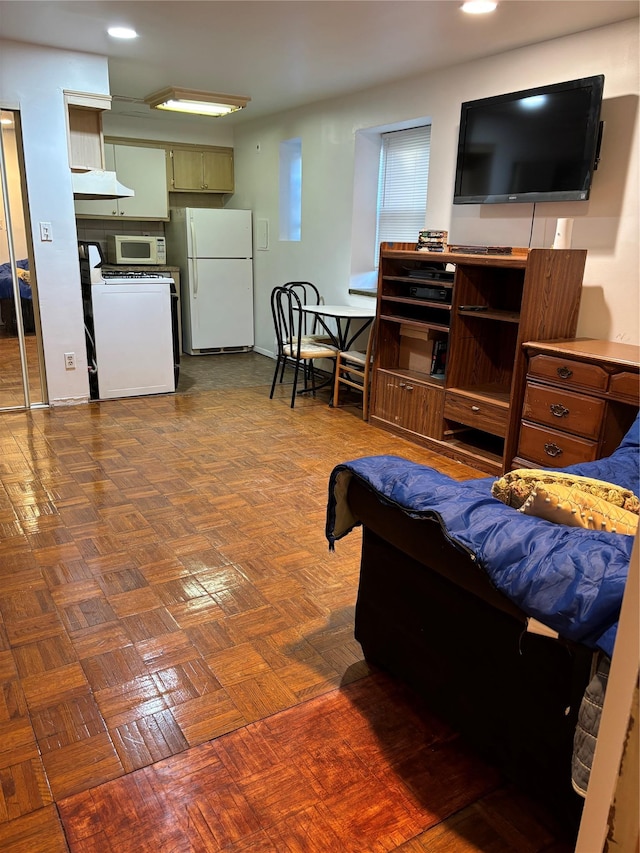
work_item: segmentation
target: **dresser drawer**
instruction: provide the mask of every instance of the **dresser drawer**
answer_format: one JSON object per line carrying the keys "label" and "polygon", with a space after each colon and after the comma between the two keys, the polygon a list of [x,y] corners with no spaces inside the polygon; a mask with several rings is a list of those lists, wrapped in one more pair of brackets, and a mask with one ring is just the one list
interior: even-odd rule
{"label": "dresser drawer", "polygon": [[598,439],[605,412],[606,404],[604,400],[569,391],[564,388],[553,388],[532,383],[527,383],[523,408],[523,418],[561,430],[565,430],[576,435],[595,440]]}
{"label": "dresser drawer", "polygon": [[637,404],[639,403],[640,393],[640,375],[635,372],[624,371],[613,375],[610,381],[609,388],[610,396],[617,398],[627,398]]}
{"label": "dresser drawer", "polygon": [[598,442],[572,436],[558,431],[528,423],[523,421],[521,427],[518,450],[518,457],[526,459],[542,467],[559,468],[574,464],[596,460],[598,451]]}
{"label": "dresser drawer", "polygon": [[529,366],[529,375],[545,379],[552,380],[554,384],[566,387],[578,386],[600,390],[607,390],[609,378],[608,372],[598,365],[576,361],[559,357],[537,354],[530,359]]}
{"label": "dresser drawer", "polygon": [[445,391],[444,417],[476,429],[482,430],[498,437],[505,437],[507,432],[508,414],[508,407],[488,401],[480,400],[475,396],[465,394],[461,392]]}

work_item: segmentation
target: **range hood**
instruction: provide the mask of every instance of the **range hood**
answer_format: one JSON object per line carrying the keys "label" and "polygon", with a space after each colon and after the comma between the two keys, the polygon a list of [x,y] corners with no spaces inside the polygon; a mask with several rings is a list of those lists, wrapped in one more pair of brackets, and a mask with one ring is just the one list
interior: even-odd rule
{"label": "range hood", "polygon": [[83,172],[72,172],[72,183],[74,199],[101,199],[133,197],[135,194],[133,190],[118,182],[115,171],[91,170]]}

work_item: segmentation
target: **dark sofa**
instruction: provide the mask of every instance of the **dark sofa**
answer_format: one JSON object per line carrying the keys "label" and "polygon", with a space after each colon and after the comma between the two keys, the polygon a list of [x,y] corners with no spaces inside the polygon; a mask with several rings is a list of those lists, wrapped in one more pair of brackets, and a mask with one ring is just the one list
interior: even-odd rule
{"label": "dark sofa", "polygon": [[[491,496],[492,479],[457,482],[429,468],[394,457],[371,457],[335,467],[330,479],[327,533],[331,545],[359,524],[364,530],[354,632],[366,659],[408,683],[510,779],[548,805],[572,832],[577,827],[583,801],[571,786],[571,763],[578,708],[591,677],[595,654],[611,654],[633,537],[572,528],[525,516]],[[638,490],[639,423],[638,419],[612,458],[567,469]],[[553,637],[537,633],[540,621],[560,635]]]}

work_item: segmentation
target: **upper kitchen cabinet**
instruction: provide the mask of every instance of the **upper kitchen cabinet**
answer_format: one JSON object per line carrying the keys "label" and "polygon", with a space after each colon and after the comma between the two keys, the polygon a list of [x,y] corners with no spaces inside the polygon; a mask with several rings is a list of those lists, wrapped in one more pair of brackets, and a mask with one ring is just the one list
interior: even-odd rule
{"label": "upper kitchen cabinet", "polygon": [[105,169],[104,150],[104,142],[102,126],[102,120],[103,110],[110,109],[111,103],[110,96],[84,94],[85,93],[65,92],[65,100],[67,111],[69,162],[71,170],[79,172]]}
{"label": "upper kitchen cabinet", "polygon": [[166,167],[166,153],[164,147],[106,142],[104,146],[105,169],[115,171],[118,179],[124,185],[133,189],[135,194],[131,198],[76,200],[75,205],[76,216],[80,218],[111,218],[145,220],[168,220],[168,195]]}
{"label": "upper kitchen cabinet", "polygon": [[234,161],[232,148],[192,146],[172,146],[169,151],[170,190],[177,192],[232,193],[234,189]]}

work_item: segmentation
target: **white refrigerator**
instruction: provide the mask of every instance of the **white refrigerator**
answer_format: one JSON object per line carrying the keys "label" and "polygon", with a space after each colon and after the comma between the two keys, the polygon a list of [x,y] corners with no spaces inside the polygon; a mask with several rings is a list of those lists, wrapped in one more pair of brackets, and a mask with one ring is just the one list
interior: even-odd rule
{"label": "white refrigerator", "polygon": [[183,350],[190,355],[249,350],[254,344],[252,246],[252,219],[250,210],[183,208],[171,208],[170,221],[165,227],[168,263],[180,267]]}

